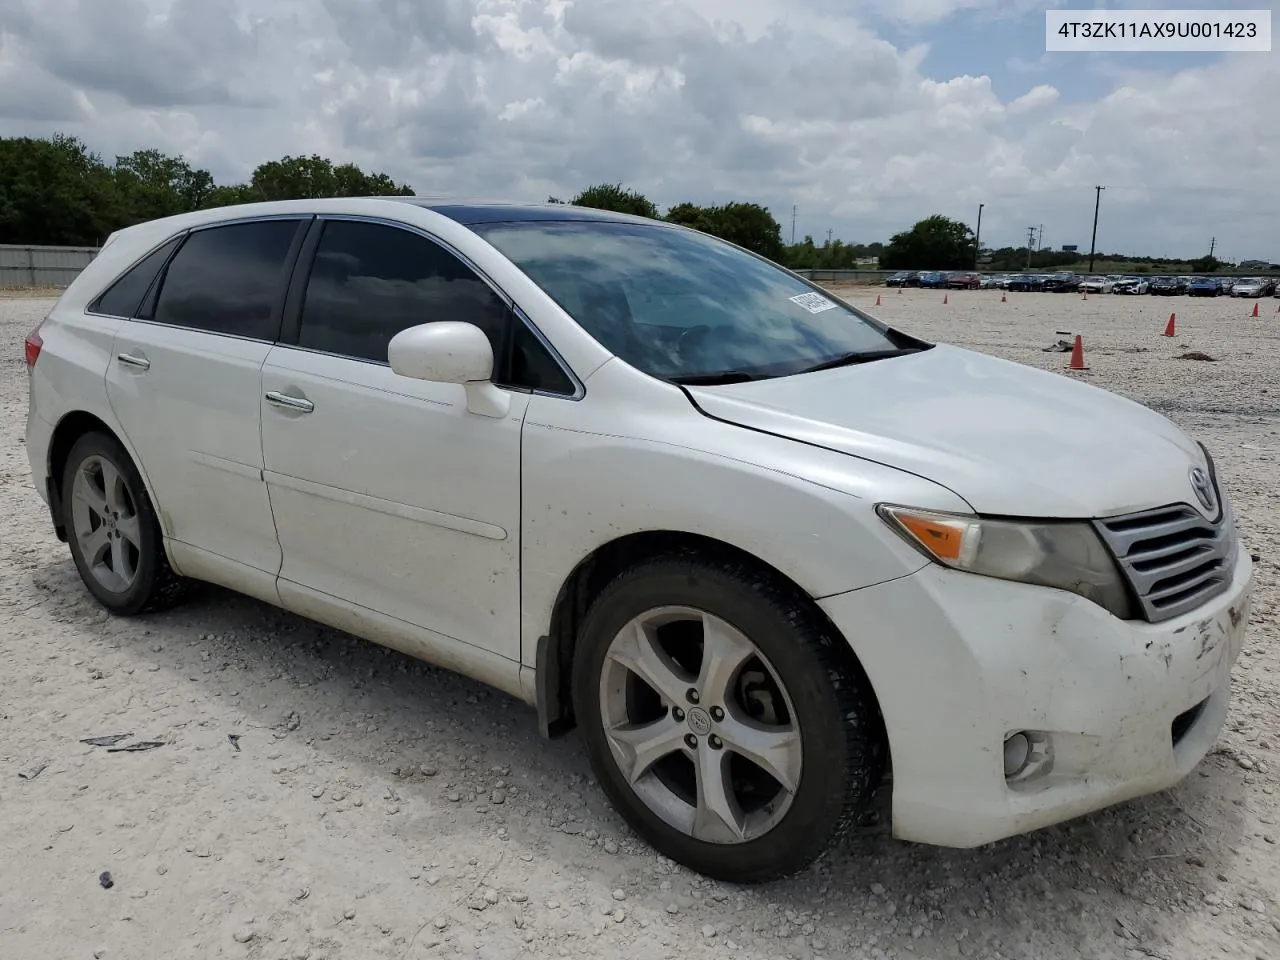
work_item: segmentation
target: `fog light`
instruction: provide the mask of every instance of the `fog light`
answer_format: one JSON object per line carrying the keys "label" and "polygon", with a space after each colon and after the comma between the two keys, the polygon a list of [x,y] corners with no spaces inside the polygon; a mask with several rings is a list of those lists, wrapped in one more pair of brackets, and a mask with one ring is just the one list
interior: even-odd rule
{"label": "fog light", "polygon": [[1006,778],[1014,777],[1023,770],[1029,761],[1031,753],[1031,743],[1024,733],[1018,732],[1007,738],[1004,742],[1004,771]]}

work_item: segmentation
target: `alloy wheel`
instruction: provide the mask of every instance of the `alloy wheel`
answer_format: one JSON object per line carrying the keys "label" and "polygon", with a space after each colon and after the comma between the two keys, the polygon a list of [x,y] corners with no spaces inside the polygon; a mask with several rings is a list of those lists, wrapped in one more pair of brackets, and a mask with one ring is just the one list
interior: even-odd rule
{"label": "alloy wheel", "polygon": [[802,742],[795,709],[777,674],[758,648],[743,632],[721,619],[693,608],[668,606],[649,610],[627,622],[609,644],[599,682],[600,710],[609,749],[623,776],[648,808],[670,826],[704,843],[739,844],[764,836],[784,818],[797,792],[802,771]]}

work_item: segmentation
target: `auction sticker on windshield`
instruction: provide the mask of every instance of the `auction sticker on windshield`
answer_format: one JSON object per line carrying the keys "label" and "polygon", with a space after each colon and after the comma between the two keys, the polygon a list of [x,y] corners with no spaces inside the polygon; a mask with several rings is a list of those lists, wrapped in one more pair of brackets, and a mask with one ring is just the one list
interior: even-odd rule
{"label": "auction sticker on windshield", "polygon": [[803,307],[811,313],[816,314],[836,307],[836,303],[817,293],[805,293],[789,298],[793,302]]}

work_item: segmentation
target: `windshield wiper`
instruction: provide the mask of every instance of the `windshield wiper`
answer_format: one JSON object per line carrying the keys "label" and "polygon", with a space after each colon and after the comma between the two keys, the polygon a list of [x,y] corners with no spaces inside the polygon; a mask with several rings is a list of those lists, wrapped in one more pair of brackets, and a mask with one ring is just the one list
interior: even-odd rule
{"label": "windshield wiper", "polygon": [[916,353],[927,348],[913,347],[852,352],[800,370],[799,373],[806,373],[895,357]]}
{"label": "windshield wiper", "polygon": [[682,385],[699,385],[708,386],[748,382],[764,378],[763,375],[740,371],[729,370],[712,373],[669,377],[669,382]]}

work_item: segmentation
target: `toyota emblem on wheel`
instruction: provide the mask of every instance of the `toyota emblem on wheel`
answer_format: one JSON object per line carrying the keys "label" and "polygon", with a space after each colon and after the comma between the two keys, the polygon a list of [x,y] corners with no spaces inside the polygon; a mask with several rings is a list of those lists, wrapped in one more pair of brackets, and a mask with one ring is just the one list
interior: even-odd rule
{"label": "toyota emblem on wheel", "polygon": [[1215,506],[1215,498],[1212,485],[1206,472],[1201,467],[1193,467],[1190,472],[1190,481],[1196,497],[1205,510],[1213,510]]}

